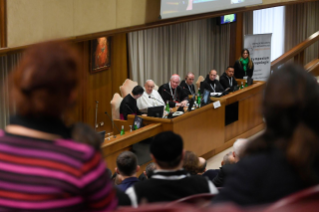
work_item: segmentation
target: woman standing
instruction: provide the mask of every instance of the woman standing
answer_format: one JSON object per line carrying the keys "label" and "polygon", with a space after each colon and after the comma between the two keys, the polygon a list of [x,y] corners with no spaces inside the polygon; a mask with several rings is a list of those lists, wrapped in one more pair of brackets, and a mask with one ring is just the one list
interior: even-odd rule
{"label": "woman standing", "polygon": [[250,54],[248,49],[244,49],[243,48],[241,57],[236,61],[234,66],[235,72],[235,78],[240,79],[242,79],[247,76],[248,77],[252,77],[254,69],[254,65],[250,57]]}

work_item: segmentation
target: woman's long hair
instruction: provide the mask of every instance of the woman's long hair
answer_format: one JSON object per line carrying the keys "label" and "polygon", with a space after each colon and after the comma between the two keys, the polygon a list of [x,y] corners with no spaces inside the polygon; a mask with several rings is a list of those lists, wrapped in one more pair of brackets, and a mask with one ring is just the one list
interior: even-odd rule
{"label": "woman's long hair", "polygon": [[244,52],[247,51],[248,55],[249,63],[248,64],[248,68],[250,68],[251,69],[253,65],[253,63],[250,57],[250,53],[248,49],[243,49],[241,53],[241,55],[238,60],[240,61],[240,59],[241,59]]}
{"label": "woman's long hair", "polygon": [[247,147],[244,154],[245,156],[262,152],[268,151],[274,148],[280,149],[283,151],[288,162],[295,170],[305,184],[310,185],[318,183],[318,176],[315,170],[319,163],[319,87],[313,76],[300,67],[295,65],[287,65],[273,74],[269,79],[265,89],[264,97],[262,106],[267,128],[263,135],[250,143]]}

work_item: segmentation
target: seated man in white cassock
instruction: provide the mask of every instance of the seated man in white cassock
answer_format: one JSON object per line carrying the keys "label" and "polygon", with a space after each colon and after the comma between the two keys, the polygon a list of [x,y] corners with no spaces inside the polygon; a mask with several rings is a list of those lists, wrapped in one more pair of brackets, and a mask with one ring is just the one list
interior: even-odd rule
{"label": "seated man in white cassock", "polygon": [[151,107],[160,106],[164,106],[164,102],[160,94],[155,90],[154,89],[155,85],[153,81],[149,79],[149,80],[146,81],[144,87],[145,87],[143,95],[138,99],[137,100],[137,106],[140,110],[145,109]]}

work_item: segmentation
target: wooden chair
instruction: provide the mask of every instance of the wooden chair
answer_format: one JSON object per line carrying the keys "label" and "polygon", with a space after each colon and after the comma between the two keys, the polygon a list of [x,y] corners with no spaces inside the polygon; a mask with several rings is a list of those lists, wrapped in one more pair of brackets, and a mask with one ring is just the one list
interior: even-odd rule
{"label": "wooden chair", "polygon": [[131,93],[131,92],[136,85],[138,85],[138,83],[133,81],[129,79],[126,79],[122,85],[122,86],[119,87],[121,92],[121,94],[123,98],[130,93]]}
{"label": "wooden chair", "polygon": [[204,82],[204,77],[200,75],[197,80],[196,83],[196,89],[197,89],[196,91],[197,93],[200,87],[200,84],[203,80]]}
{"label": "wooden chair", "polygon": [[283,198],[276,202],[271,205],[265,211],[265,212],[276,211],[280,211],[287,207],[290,207],[290,209],[292,205],[304,205],[316,203],[319,203],[319,185],[318,185],[311,187],[295,193]]}
{"label": "wooden chair", "polygon": [[113,97],[110,103],[111,104],[112,112],[112,118],[113,120],[118,119],[120,119],[120,106],[123,99],[118,93],[115,93],[113,96]]}

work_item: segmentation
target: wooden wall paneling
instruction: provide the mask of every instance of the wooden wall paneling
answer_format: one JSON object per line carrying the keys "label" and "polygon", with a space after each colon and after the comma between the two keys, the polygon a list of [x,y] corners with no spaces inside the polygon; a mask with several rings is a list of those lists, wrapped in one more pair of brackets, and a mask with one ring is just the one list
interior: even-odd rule
{"label": "wooden wall paneling", "polygon": [[113,55],[112,60],[112,90],[113,94],[117,92],[121,95],[119,88],[128,77],[128,65],[127,44],[127,40],[126,33],[123,33],[112,37],[112,51]]}
{"label": "wooden wall paneling", "polygon": [[[95,101],[99,101],[98,110],[97,122],[99,125],[96,130],[99,131],[105,130],[107,132],[112,132],[112,124],[111,122],[105,113],[106,110],[111,117],[111,107],[110,102],[115,92],[119,92],[119,87],[127,77],[127,59],[126,34],[120,34],[112,37],[111,56],[111,67],[107,70],[91,74],[89,71],[89,57],[90,59],[89,50],[89,41],[81,42],[76,44],[80,52],[81,56],[82,68],[80,76],[81,86],[79,89],[79,99],[77,103],[76,108],[73,113],[75,121],[81,121],[88,124],[94,128],[95,120],[95,111],[96,105]],[[104,126],[101,126],[102,122]]]}
{"label": "wooden wall paneling", "polygon": [[7,13],[6,0],[0,0],[0,47],[2,48],[7,47]]}
{"label": "wooden wall paneling", "polygon": [[242,13],[237,13],[236,32],[236,36],[235,53],[235,58],[238,58],[241,54],[242,49],[244,44],[243,43],[244,39],[243,34],[243,13],[241,12]]}
{"label": "wooden wall paneling", "polygon": [[237,23],[231,23],[230,26],[230,46],[229,61],[229,65],[233,66],[234,65],[236,60],[238,56],[236,54],[236,48],[235,50],[236,45],[236,41],[237,33],[236,34]]}

